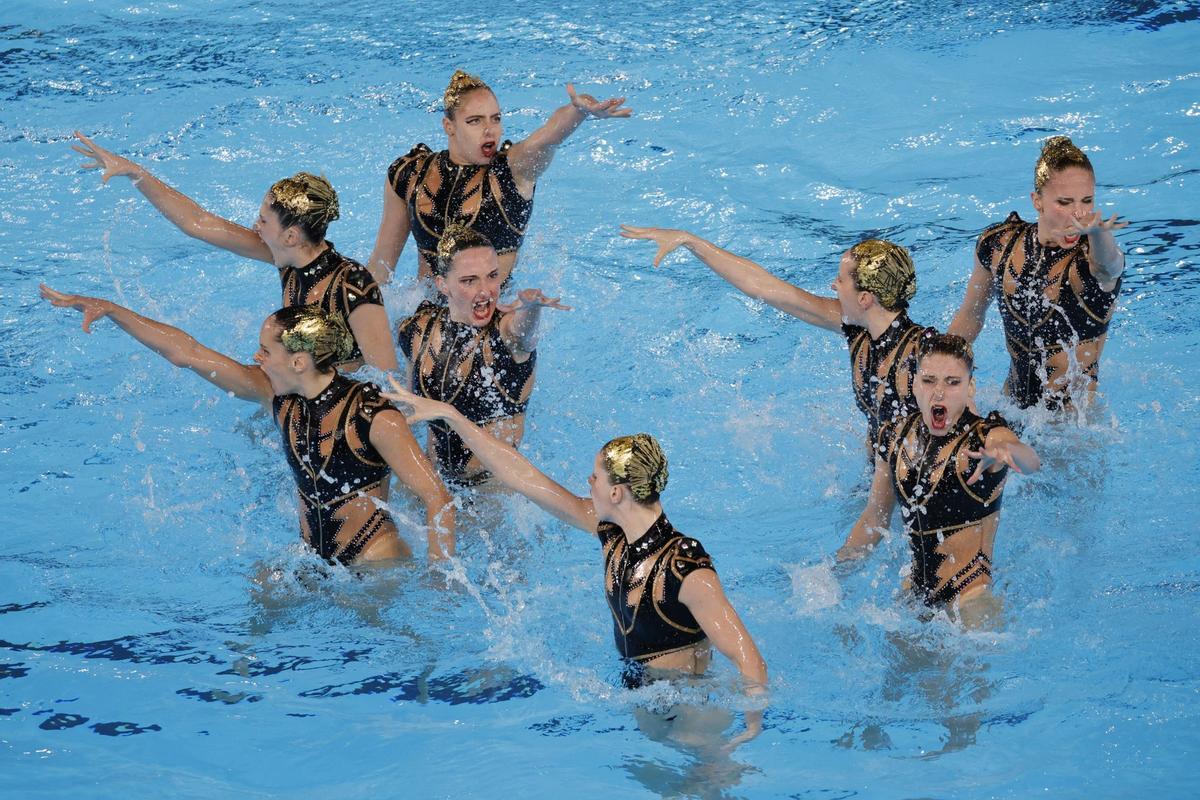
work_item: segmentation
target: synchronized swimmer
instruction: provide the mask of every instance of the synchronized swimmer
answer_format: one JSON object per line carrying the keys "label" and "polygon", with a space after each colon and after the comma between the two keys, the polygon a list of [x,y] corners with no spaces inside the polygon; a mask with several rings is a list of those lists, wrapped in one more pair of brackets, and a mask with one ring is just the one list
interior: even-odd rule
{"label": "synchronized swimmer", "polygon": [[[429,560],[454,555],[455,506],[443,480],[459,491],[491,478],[599,540],[615,643],[633,682],[705,673],[714,647],[734,662],[750,695],[766,691],[767,666],[754,640],[726,595],[707,549],[672,526],[660,501],[668,480],[667,458],[653,436],[642,433],[609,440],[594,457],[587,497],[575,496],[518,453],[536,373],[538,327],[542,308],[571,309],[538,289],[523,289],[508,306],[500,303],[530,220],[536,184],[558,148],[586,118],[628,118],[623,97],[600,102],[566,84],[570,102],[521,143],[505,142],[497,96],[481,79],[457,70],[444,94],[442,123],[449,146],[438,154],[420,143],[388,168],[382,221],[366,267],[339,254],[324,234],[340,213],[336,194],[327,180],[303,171],[270,186],[252,229],[217,217],[130,161],[77,134],[90,168],[103,168],[103,180],[125,175],[180,230],[216,246],[278,267],[285,305],[263,322],[255,365],[241,365],[178,330],[107,301],[41,289],[52,305],[81,310],[84,330],[104,316],[150,349],[229,392],[271,409],[297,488],[302,539],[321,558],[346,564],[398,559],[409,552],[385,506],[392,472],[425,504]],[[654,264],[683,247],[737,289],[809,324],[844,335],[849,349],[853,396],[866,421],[874,474],[865,508],[834,558],[841,565],[864,559],[886,534],[898,504],[913,561],[907,588],[922,602],[973,626],[985,624],[995,608],[992,556],[1008,472],[1027,475],[1040,469],[1040,459],[997,412],[976,414],[973,342],[996,296],[1012,363],[1003,391],[1019,407],[1064,408],[1085,402],[1097,386],[1098,367],[1126,262],[1113,233],[1128,224],[1094,210],[1095,177],[1089,158],[1065,136],[1048,139],[1035,166],[1033,200],[1038,221],[1026,224],[1016,213],[980,235],[967,294],[946,335],[908,318],[918,274],[907,249],[893,242],[867,238],[843,253],[828,298],[780,280],[761,266],[686,231],[624,225],[621,236],[655,242]],[[379,285],[389,281],[410,233],[418,249],[418,280],[429,280],[439,293],[398,322],[393,340]],[[397,371],[396,344],[407,360],[407,389],[391,376],[392,392],[341,375],[364,364]],[[429,424],[428,458],[409,426]],[[748,734],[756,733],[762,718],[747,713]]]}

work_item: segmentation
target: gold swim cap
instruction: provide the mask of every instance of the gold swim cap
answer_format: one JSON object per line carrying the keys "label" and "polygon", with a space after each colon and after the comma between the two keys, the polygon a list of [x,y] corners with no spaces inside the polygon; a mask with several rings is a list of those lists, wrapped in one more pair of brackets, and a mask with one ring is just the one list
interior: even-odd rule
{"label": "gold swim cap", "polygon": [[657,441],[647,433],[639,433],[634,435],[619,437],[608,442],[602,449],[604,464],[612,484],[628,484],[632,493],[637,500],[644,503],[655,501],[665,488],[669,477],[667,459]]}
{"label": "gold swim cap", "polygon": [[854,246],[850,252],[855,262],[855,280],[858,287],[875,295],[883,307],[892,311],[902,310],[916,293],[916,281],[915,268],[907,249],[886,240],[868,239]]}
{"label": "gold swim cap", "polygon": [[444,93],[444,115],[452,119],[455,112],[462,102],[463,97],[470,92],[480,89],[491,91],[489,86],[481,79],[462,70],[456,70],[453,75]]}
{"label": "gold swim cap", "polygon": [[279,180],[271,186],[270,191],[275,203],[284,209],[292,216],[311,226],[323,228],[340,216],[339,204],[336,193],[329,181],[322,176],[318,176],[305,172],[300,172],[290,177]]}
{"label": "gold swim cap", "polygon": [[308,352],[312,357],[318,370],[325,371],[329,366],[347,360],[353,350],[354,339],[340,315],[327,313],[316,305],[294,306],[279,310],[274,316],[281,329],[280,340],[289,353]]}
{"label": "gold swim cap", "polygon": [[1094,175],[1094,170],[1086,154],[1066,136],[1054,136],[1045,141],[1035,167],[1034,184],[1036,191],[1040,192],[1052,174],[1073,166],[1083,168]]}

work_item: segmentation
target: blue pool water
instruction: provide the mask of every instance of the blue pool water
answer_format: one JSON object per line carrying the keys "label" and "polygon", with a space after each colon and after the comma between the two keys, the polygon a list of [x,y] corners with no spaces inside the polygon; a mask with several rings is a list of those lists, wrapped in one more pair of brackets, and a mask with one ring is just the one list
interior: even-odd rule
{"label": "blue pool water", "polygon": [[[0,796],[541,797],[1192,797],[1200,774],[1197,491],[1197,230],[1200,130],[1200,16],[1194,3],[642,3],[633,8],[539,1],[501,5],[487,17],[458,5],[103,2],[14,2],[0,12],[0,292],[4,295],[0,429],[6,527],[0,543]],[[103,189],[68,146],[75,127],[143,163],[220,214],[249,223],[267,185],[302,168],[329,176],[344,208],[329,237],[346,253],[365,260],[375,236],[386,164],[419,141],[442,147],[437,102],[454,67],[481,74],[497,89],[510,138],[523,138],[564,101],[567,79],[599,96],[628,95],[633,120],[587,123],[559,152],[541,186],[515,283],[562,295],[577,310],[547,316],[525,453],[581,494],[596,446],[614,435],[646,429],[660,436],[671,459],[670,517],[714,552],[724,584],[771,666],[772,690],[763,735],[733,751],[654,739],[638,729],[639,708],[680,699],[741,715],[732,666],[718,662],[708,683],[679,689],[620,690],[595,543],[515,498],[487,499],[464,525],[459,558],[445,574],[417,565],[361,582],[342,574],[314,588],[290,579],[263,597],[252,581],[267,566],[302,566],[289,479],[268,421],[100,324],[93,336],[37,298],[37,282],[116,299],[248,360],[262,318],[279,304],[275,271],[183,238],[123,181]],[[1025,418],[1045,470],[1010,482],[995,558],[1007,619],[1001,632],[965,635],[946,622],[920,623],[897,593],[907,546],[895,535],[859,574],[838,582],[827,565],[864,501],[861,418],[849,394],[844,343],[741,296],[694,261],[678,256],[652,271],[650,245],[616,238],[618,223],[688,227],[812,290],[825,290],[842,249],[873,234],[911,246],[921,277],[912,317],[945,326],[962,296],[976,233],[1014,208],[1029,216],[1028,191],[1039,141],[1054,132],[1075,136],[1096,163],[1100,204],[1133,220],[1120,237],[1130,264],[1102,367],[1103,403],[1077,425]],[[996,407],[1006,360],[994,310],[978,346],[981,407]],[[413,289],[393,283],[386,295],[393,318],[412,308]],[[399,274],[416,271],[410,243]]]}

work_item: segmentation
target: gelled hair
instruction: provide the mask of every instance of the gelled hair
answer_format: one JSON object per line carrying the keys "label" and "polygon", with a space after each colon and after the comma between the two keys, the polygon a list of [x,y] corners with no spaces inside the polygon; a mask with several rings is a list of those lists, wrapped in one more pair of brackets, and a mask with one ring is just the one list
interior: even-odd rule
{"label": "gelled hair", "polygon": [[285,229],[294,225],[299,227],[310,242],[323,243],[328,224],[340,216],[339,202],[335,190],[326,178],[305,172],[300,172],[288,178],[281,179],[270,187],[271,207],[279,216],[281,226]]}
{"label": "gelled hair", "polygon": [[1052,175],[1070,167],[1080,167],[1094,176],[1094,169],[1086,154],[1066,136],[1054,136],[1046,140],[1043,144],[1040,155],[1035,165],[1034,182],[1035,191],[1040,192]]}
{"label": "gelled hair", "polygon": [[318,371],[327,373],[336,364],[347,360],[353,349],[354,339],[340,315],[327,313],[316,305],[284,307],[273,314],[272,318],[280,327],[280,340],[289,353],[309,352]]}
{"label": "gelled hair", "polygon": [[443,277],[447,275],[451,267],[454,256],[468,249],[481,248],[495,249],[487,237],[478,231],[461,224],[450,224],[445,229],[438,242],[436,259],[433,268],[436,275]]}
{"label": "gelled hair", "polygon": [[602,449],[602,459],[610,481],[614,485],[626,483],[637,502],[643,505],[649,505],[658,501],[667,484],[669,475],[667,460],[658,442],[649,434],[639,433],[631,436],[618,437],[606,443]]}
{"label": "gelled hair", "polygon": [[886,240],[867,239],[851,248],[850,253],[856,264],[852,273],[857,287],[876,296],[882,306],[890,311],[902,311],[906,309],[909,301],[916,293],[916,277],[914,264],[906,248]]}
{"label": "gelled hair", "polygon": [[448,119],[453,120],[456,111],[462,103],[465,96],[474,91],[481,90],[492,91],[488,85],[481,79],[462,70],[456,70],[452,76],[443,96],[444,108],[444,114]]}
{"label": "gelled hair", "polygon": [[921,346],[917,359],[917,365],[925,358],[932,355],[944,355],[956,358],[962,362],[967,368],[969,375],[973,375],[974,364],[972,347],[963,337],[951,334],[937,334],[926,339]]}

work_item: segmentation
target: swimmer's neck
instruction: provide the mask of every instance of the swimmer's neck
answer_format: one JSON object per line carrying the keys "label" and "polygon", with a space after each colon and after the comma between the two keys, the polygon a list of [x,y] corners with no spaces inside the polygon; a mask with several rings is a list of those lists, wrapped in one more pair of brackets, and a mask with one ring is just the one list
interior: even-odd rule
{"label": "swimmer's neck", "polygon": [[295,246],[282,249],[275,258],[276,266],[280,268],[303,268],[308,266],[318,259],[323,253],[331,247],[328,241],[323,240],[319,243],[313,243],[305,242]]}
{"label": "swimmer's neck", "polygon": [[624,533],[627,543],[632,544],[644,536],[663,513],[662,505],[657,502],[650,505],[643,505],[629,500],[627,505],[623,504],[614,508],[613,513],[613,521],[621,528]]}
{"label": "swimmer's neck", "polygon": [[296,384],[290,393],[297,394],[309,400],[314,399],[329,387],[337,375],[336,371],[321,372],[315,369],[297,376]]}
{"label": "swimmer's neck", "polygon": [[865,311],[861,325],[866,328],[872,340],[877,340],[903,312],[887,310],[881,306],[875,305]]}

